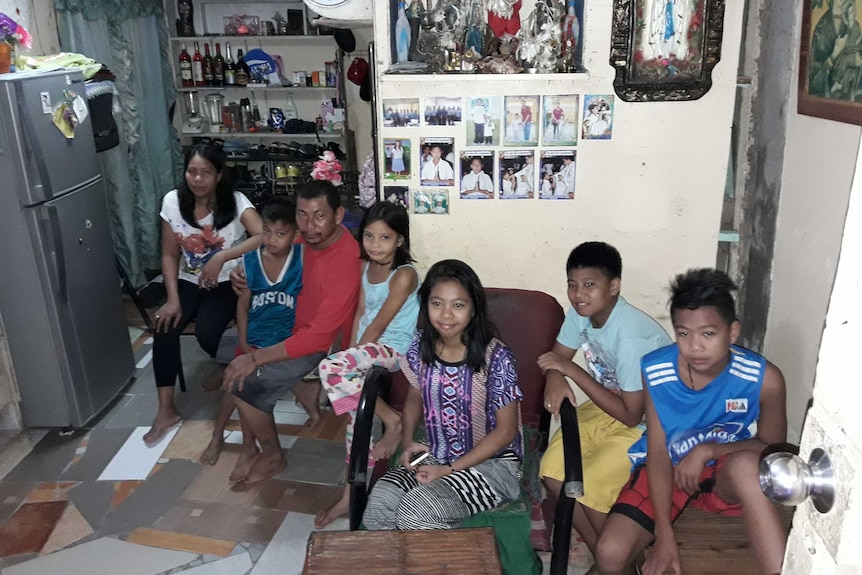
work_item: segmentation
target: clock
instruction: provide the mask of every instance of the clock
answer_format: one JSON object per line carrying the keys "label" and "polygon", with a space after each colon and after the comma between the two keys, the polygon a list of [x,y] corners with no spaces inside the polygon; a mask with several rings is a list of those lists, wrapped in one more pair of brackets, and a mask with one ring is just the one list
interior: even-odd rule
{"label": "clock", "polygon": [[370,20],[372,15],[372,0],[304,0],[305,4],[315,13],[323,17],[328,18],[345,21]]}

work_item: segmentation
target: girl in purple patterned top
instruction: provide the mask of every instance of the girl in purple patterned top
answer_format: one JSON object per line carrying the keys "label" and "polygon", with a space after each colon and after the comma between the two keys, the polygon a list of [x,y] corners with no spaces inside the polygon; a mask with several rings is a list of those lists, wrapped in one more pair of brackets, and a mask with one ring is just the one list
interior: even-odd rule
{"label": "girl in purple patterned top", "polygon": [[[402,414],[402,467],[389,471],[373,488],[363,521],[369,529],[418,529],[454,527],[469,516],[515,499],[519,493],[520,466],[523,450],[519,404],[522,394],[518,386],[514,357],[511,351],[493,336],[494,327],[488,316],[484,290],[478,277],[468,265],[458,260],[445,260],[433,265],[420,289],[420,324],[425,326],[413,339],[401,368],[411,384]],[[430,446],[414,442],[414,432],[424,415]],[[412,465],[411,461],[423,451],[430,454],[421,464]]]}

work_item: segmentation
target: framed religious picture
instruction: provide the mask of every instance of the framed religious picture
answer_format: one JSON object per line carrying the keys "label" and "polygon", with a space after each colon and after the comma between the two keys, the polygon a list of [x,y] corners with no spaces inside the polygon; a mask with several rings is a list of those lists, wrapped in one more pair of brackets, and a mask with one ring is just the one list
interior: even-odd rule
{"label": "framed religious picture", "polygon": [[862,62],[859,55],[862,50],[862,31],[860,13],[862,9],[862,0],[803,0],[803,7],[798,96],[798,113],[862,125]]}
{"label": "framed religious picture", "polygon": [[615,69],[614,90],[621,99],[628,102],[649,101],[672,101],[695,100],[703,96],[712,86],[711,73],[720,58],[723,28],[724,0],[613,0],[612,40],[610,62]]}

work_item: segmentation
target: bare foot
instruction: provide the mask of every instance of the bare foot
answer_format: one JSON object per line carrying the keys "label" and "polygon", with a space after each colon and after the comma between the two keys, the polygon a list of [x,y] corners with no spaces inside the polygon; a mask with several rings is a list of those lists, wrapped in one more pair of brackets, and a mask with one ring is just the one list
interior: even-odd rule
{"label": "bare foot", "polygon": [[255,446],[253,450],[247,449],[243,449],[240,454],[236,464],[229,477],[229,482],[235,483],[244,481],[249,474],[254,465],[259,458],[260,454],[260,450]]}
{"label": "bare foot", "polygon": [[224,369],[217,369],[202,381],[201,386],[202,391],[209,393],[222,388],[224,373]]}
{"label": "bare foot", "polygon": [[255,459],[251,468],[247,475],[242,480],[242,484],[247,486],[267,480],[282,472],[286,467],[286,460],[281,450],[277,449],[262,453]]}
{"label": "bare foot", "polygon": [[199,462],[205,465],[213,465],[217,462],[225,443],[223,437],[213,437],[205,450],[199,458]]}
{"label": "bare foot", "polygon": [[343,493],[341,497],[331,507],[316,514],[314,522],[315,529],[321,530],[335,520],[348,514],[349,510],[349,493]]}
{"label": "bare foot", "polygon": [[371,450],[371,457],[375,460],[381,460],[391,457],[397,449],[401,440],[401,432],[402,428],[400,418],[395,425],[384,425],[384,434]]}
{"label": "bare foot", "polygon": [[166,434],[171,428],[180,423],[182,419],[179,413],[175,411],[164,413],[159,412],[153,422],[149,431],[143,437],[143,441],[149,446],[157,444]]}
{"label": "bare foot", "polygon": [[305,428],[312,428],[319,422],[320,418],[319,399],[320,389],[320,385],[317,381],[312,383],[306,382],[299,382],[293,387],[293,392],[297,400],[308,413],[309,418],[305,424]]}

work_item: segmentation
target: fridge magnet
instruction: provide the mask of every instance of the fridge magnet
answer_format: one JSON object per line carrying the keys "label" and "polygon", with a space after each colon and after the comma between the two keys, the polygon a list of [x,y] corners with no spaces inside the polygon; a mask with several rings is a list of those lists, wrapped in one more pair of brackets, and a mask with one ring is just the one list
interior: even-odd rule
{"label": "fridge magnet", "polygon": [[422,100],[423,107],[422,126],[460,126],[462,122],[462,108],[463,102],[461,97],[429,97]]}
{"label": "fridge magnet", "polygon": [[466,141],[468,146],[489,145],[499,145],[501,134],[504,128],[501,122],[502,114],[502,98],[497,96],[468,97],[466,128]]}
{"label": "fridge magnet", "polygon": [[[862,31],[859,24],[859,17],[862,12],[862,0],[849,0],[845,1],[804,0],[802,8],[802,29],[798,86],[798,113],[854,124],[862,125],[862,74],[860,74],[859,55],[862,44]],[[842,49],[836,49],[840,42]]]}
{"label": "fridge magnet", "polygon": [[583,106],[582,139],[596,139],[607,140],[611,139],[613,130],[613,119],[614,95],[585,95]]}
{"label": "fridge magnet", "polygon": [[425,190],[419,189],[410,194],[413,199],[413,210],[415,214],[427,214],[431,213],[432,203],[431,194]]}
{"label": "fridge magnet", "polygon": [[[712,87],[711,73],[720,58],[725,0],[613,0],[612,38],[610,63],[616,70],[613,86],[617,95],[625,102],[694,100],[703,96]],[[829,6],[845,5],[845,1],[831,0]],[[816,0],[819,5],[824,0]]]}
{"label": "fridge magnet", "polygon": [[543,96],[542,121],[542,145],[567,146],[573,146],[577,144],[579,96],[574,95]]}
{"label": "fridge magnet", "polygon": [[386,138],[383,140],[384,154],[384,179],[390,179],[397,180],[410,178],[411,154],[411,139],[396,139]]}
{"label": "fridge magnet", "polygon": [[449,213],[449,194],[448,190],[435,189],[430,193],[431,205],[430,212],[433,214],[443,215]]}
{"label": "fridge magnet", "polygon": [[397,98],[395,99],[382,99],[383,119],[383,127],[417,127],[420,125],[419,108],[419,98]]}
{"label": "fridge magnet", "polygon": [[544,150],[540,156],[539,179],[539,199],[574,199],[575,189],[576,150]]}
{"label": "fridge magnet", "polygon": [[489,150],[477,151],[469,151],[461,152],[460,157],[461,174],[460,195],[462,199],[494,199],[493,168],[494,152]]}
{"label": "fridge magnet", "polygon": [[535,124],[539,117],[539,96],[505,96],[505,130],[504,145],[533,146],[538,145],[538,128]]}
{"label": "fridge magnet", "polygon": [[500,188],[499,199],[530,199],[534,197],[535,183],[534,150],[507,150],[499,152]]}
{"label": "fridge magnet", "polygon": [[409,194],[407,186],[383,186],[383,200],[403,206],[405,209],[409,209]]}
{"label": "fridge magnet", "polygon": [[420,181],[422,186],[454,186],[454,138],[448,137],[426,137],[420,139],[420,145],[422,152],[420,159]]}

